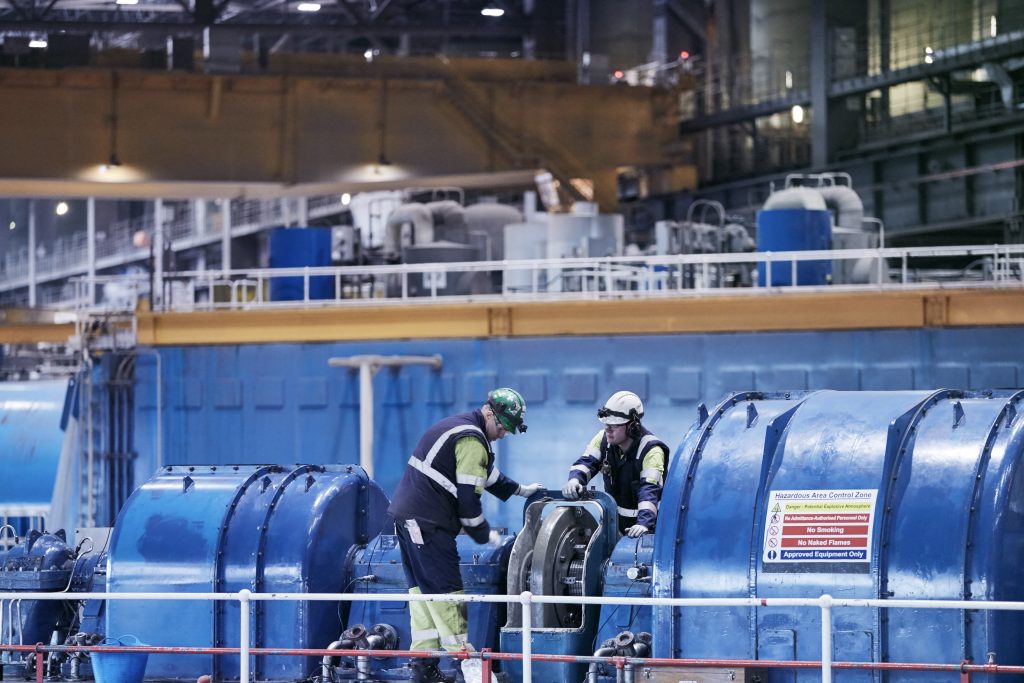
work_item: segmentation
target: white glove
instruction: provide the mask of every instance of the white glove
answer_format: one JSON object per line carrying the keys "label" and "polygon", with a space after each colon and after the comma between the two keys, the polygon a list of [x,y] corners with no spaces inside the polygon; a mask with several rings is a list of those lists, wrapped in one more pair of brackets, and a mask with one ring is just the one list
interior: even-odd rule
{"label": "white glove", "polygon": [[528,485],[520,485],[516,494],[525,498],[528,498],[540,490],[544,489],[544,485],[539,483],[533,483]]}
{"label": "white glove", "polygon": [[647,533],[649,533],[649,529],[644,525],[640,524],[636,524],[629,527],[626,531],[626,535],[632,538],[637,538]]}
{"label": "white glove", "polygon": [[492,528],[489,532],[488,539],[488,543],[493,545],[497,545],[502,541],[502,536],[497,530]]}
{"label": "white glove", "polygon": [[562,488],[562,493],[565,498],[571,500],[575,500],[580,497],[584,489],[583,484],[574,478],[570,478]]}

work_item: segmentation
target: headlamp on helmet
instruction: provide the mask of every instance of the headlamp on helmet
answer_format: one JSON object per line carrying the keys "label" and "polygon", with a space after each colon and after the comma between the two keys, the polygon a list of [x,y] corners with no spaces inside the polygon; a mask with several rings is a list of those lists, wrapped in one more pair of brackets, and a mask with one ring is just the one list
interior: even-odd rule
{"label": "headlamp on helmet", "polygon": [[509,388],[500,388],[492,391],[488,394],[487,403],[498,421],[510,434],[527,432],[527,426],[524,422],[524,416],[526,408],[524,398],[516,391]]}

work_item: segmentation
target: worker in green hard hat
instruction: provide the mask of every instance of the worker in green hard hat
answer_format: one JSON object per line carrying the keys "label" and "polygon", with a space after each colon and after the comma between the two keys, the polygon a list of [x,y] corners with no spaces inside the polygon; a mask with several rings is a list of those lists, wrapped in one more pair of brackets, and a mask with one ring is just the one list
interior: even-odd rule
{"label": "worker in green hard hat", "polygon": [[[405,469],[388,511],[394,519],[409,592],[429,594],[462,593],[463,587],[455,538],[462,529],[479,544],[490,542],[491,529],[482,512],[481,495],[485,489],[505,501],[513,495],[528,497],[543,487],[538,483],[523,486],[498,471],[490,444],[509,434],[526,432],[525,401],[516,390],[501,387],[489,393],[485,404],[477,410],[448,417],[431,426],[421,438]],[[412,635],[410,648],[414,650],[449,650],[470,649],[465,602],[409,602]],[[412,683],[444,680],[436,658],[413,658],[410,662]],[[455,660],[455,681],[462,681],[460,660]]]}

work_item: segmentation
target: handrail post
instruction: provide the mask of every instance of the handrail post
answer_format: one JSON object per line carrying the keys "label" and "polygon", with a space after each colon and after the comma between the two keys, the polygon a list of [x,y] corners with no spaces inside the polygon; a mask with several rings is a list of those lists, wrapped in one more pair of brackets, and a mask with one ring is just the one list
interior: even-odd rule
{"label": "handrail post", "polygon": [[238,594],[240,605],[240,683],[249,683],[250,679],[250,657],[249,653],[250,643],[250,599],[251,591],[247,589],[241,589]]}
{"label": "handrail post", "polygon": [[524,591],[520,596],[522,607],[522,662],[523,666],[522,679],[522,683],[532,683],[532,592],[528,591]]}
{"label": "handrail post", "polygon": [[831,634],[832,622],[831,612],[833,599],[831,595],[827,594],[823,594],[820,598],[821,618],[821,656],[822,670],[821,683],[832,683],[832,638]]}

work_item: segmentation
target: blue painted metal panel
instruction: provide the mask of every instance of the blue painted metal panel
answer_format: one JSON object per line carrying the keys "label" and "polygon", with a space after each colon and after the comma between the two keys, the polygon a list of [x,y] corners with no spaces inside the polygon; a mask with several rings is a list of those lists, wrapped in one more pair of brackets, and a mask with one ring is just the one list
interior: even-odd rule
{"label": "blue painted metal panel", "polygon": [[[167,467],[133,494],[119,515],[111,541],[107,592],[143,591],[206,592],[235,591],[245,587],[256,592],[341,592],[344,588],[345,556],[348,549],[380,531],[388,500],[360,468],[352,466],[298,466],[288,469],[276,466]],[[238,606],[198,601],[164,602],[112,601],[106,612],[106,634],[115,637],[131,634],[150,644],[193,646],[238,645]],[[252,645],[271,647],[326,647],[342,630],[337,605],[326,603],[254,603]],[[236,659],[194,655],[152,655],[147,668],[148,675],[160,678],[194,678],[205,673],[229,677],[238,675]],[[256,657],[254,672],[257,678],[275,680],[302,678],[316,662],[315,658]]]}
{"label": "blue painted metal panel", "polygon": [[[828,210],[805,209],[770,209],[757,212],[757,251],[764,252],[813,251],[831,249],[831,214]],[[832,260],[798,261],[796,269],[796,284],[801,285],[823,285],[831,282]],[[771,286],[784,286],[793,284],[792,261],[772,262]],[[758,283],[762,288],[766,284],[767,268],[759,268]]]}
{"label": "blue painted metal panel", "polygon": [[[561,488],[570,465],[600,426],[595,417],[596,406],[619,388],[615,369],[644,370],[648,382],[645,424],[675,448],[692,420],[699,401],[716,402],[724,395],[742,389],[785,389],[781,382],[805,379],[810,389],[859,389],[862,378],[893,368],[902,368],[886,378],[886,386],[900,389],[939,388],[984,368],[1011,365],[1020,376],[1022,327],[742,334],[651,335],[471,340],[431,340],[161,348],[164,392],[162,429],[164,464],[266,462],[357,463],[359,446],[358,372],[327,368],[327,358],[365,353],[400,354],[442,354],[445,366],[439,371],[414,366],[375,375],[375,478],[386,492],[394,491],[403,466],[424,429],[443,416],[480,405],[486,386],[515,384],[522,373],[547,373],[542,398],[528,403],[528,434],[507,437],[496,445],[499,469],[522,482],[538,479],[549,488]],[[136,446],[142,476],[156,467],[156,363],[153,355],[139,355],[137,366]],[[170,398],[182,384],[178,378],[200,378],[204,393],[201,409],[174,407]],[[518,529],[520,510],[485,494],[485,513],[493,524]],[[257,388],[265,378],[281,381],[283,401],[274,408],[256,406]],[[313,377],[327,381],[326,405],[310,405],[308,389]],[[217,404],[204,395],[219,383],[237,387],[231,399]]]}
{"label": "blue painted metal panel", "polygon": [[[603,597],[618,597],[639,598],[651,596],[655,535],[648,534],[637,538],[623,537],[616,546],[604,569],[604,583],[602,593]],[[635,634],[652,631],[652,608],[618,605],[614,606],[602,606],[596,636],[593,643],[592,652],[604,641],[624,631],[630,631]],[[634,579],[628,575],[631,570],[640,572]]]}
{"label": "blue painted metal panel", "polygon": [[43,514],[50,506],[57,477],[62,445],[64,439],[62,417],[69,388],[68,380],[45,380],[47,381],[0,382],[0,454],[0,481],[17,484],[4,487],[0,495],[0,509],[5,517],[18,517]]}

